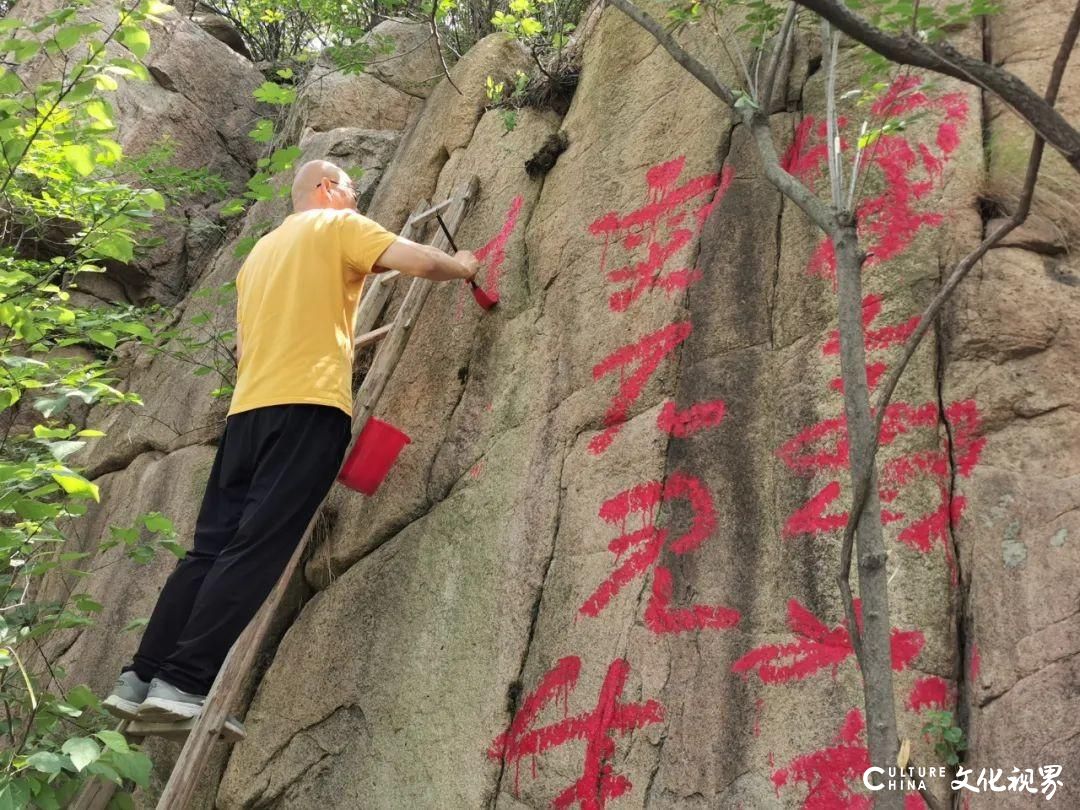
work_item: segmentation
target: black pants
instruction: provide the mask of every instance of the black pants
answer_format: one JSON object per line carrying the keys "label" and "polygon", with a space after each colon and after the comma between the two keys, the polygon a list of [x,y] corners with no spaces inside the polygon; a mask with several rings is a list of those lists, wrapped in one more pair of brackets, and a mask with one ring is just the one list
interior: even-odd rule
{"label": "black pants", "polygon": [[178,563],[164,585],[133,661],[121,671],[134,670],[143,681],[158,676],[184,691],[206,695],[229,649],[261,606],[290,559],[310,519],[332,485],[351,438],[351,419],[339,408],[316,404],[285,404],[252,409],[228,416],[217,450],[195,528],[193,548]]}

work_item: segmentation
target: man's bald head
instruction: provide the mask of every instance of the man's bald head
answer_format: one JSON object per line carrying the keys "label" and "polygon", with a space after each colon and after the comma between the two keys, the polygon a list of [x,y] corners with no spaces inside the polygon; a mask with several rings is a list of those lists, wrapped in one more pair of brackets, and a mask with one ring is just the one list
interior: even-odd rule
{"label": "man's bald head", "polygon": [[355,208],[355,199],[351,181],[346,172],[333,163],[323,160],[311,160],[298,167],[291,189],[291,194],[294,213],[314,208]]}

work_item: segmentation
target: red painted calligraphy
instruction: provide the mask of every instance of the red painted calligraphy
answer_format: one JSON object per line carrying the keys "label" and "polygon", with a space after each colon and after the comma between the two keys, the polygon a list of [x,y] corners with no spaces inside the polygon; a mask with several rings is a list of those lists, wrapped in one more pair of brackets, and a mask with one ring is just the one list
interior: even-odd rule
{"label": "red painted calligraphy", "polygon": [[[693,515],[689,529],[670,544],[671,552],[684,555],[698,548],[716,527],[716,516],[711,494],[699,479],[681,472],[673,472],[665,482],[651,481],[623,491],[605,501],[598,514],[607,522],[619,526],[621,534],[609,542],[608,548],[618,559],[633,549],[630,555],[585,601],[578,612],[595,618],[622,588],[654,566],[652,594],[645,612],[645,623],[654,633],[675,633],[702,628],[725,629],[735,626],[741,617],[737,610],[717,605],[695,605],[688,608],[671,608],[673,581],[671,570],[656,563],[668,537],[668,530],[656,527],[656,512],[661,503],[680,499],[690,506]],[[641,514],[641,527],[632,531],[627,531],[627,519],[632,512]]]}
{"label": "red painted calligraphy", "polygon": [[[853,652],[846,621],[831,630],[796,599],[788,601],[788,625],[796,637],[796,641],[780,644],[768,644],[755,648],[732,664],[732,671],[746,677],[754,670],[763,683],[778,684],[800,680],[830,666],[835,679],[838,668]],[[891,634],[892,667],[899,672],[910,664],[924,647],[925,639],[920,631],[903,631],[893,627]],[[861,628],[861,602],[855,599],[856,618]]]}
{"label": "red painted calligraphy", "polygon": [[[633,404],[641,395],[648,381],[663,359],[691,334],[691,321],[670,324],[644,337],[634,344],[620,348],[598,363],[593,369],[593,377],[597,380],[617,369],[620,370],[620,387],[604,416],[605,429],[590,441],[588,447],[591,454],[598,455],[608,448],[621,428]],[[625,367],[635,363],[639,364],[632,374],[625,376]]]}
{"label": "red painted calligraphy", "polygon": [[[865,199],[858,206],[857,217],[860,240],[867,246],[866,268],[895,257],[909,246],[920,229],[940,225],[945,218],[938,212],[916,210],[918,202],[929,195],[941,177],[944,166],[959,144],[958,126],[967,119],[968,105],[962,93],[952,93],[933,98],[919,91],[923,79],[911,75],[897,78],[873,107],[872,114],[885,118],[922,110],[942,115],[934,140],[936,151],[923,143],[914,148],[903,136],[892,133],[880,134],[864,150],[864,172],[875,166],[884,180],[885,190],[876,196]],[[784,168],[809,184],[827,162],[826,127],[808,116],[797,127],[792,143],[781,160]],[[835,279],[835,251],[830,239],[824,239],[810,259],[809,273]],[[916,179],[915,174],[921,167],[924,178]],[[842,141],[841,152],[851,145]]]}
{"label": "red painted calligraphy", "polygon": [[[616,748],[612,734],[625,735],[633,730],[663,721],[663,707],[655,700],[638,703],[624,703],[620,700],[630,669],[628,662],[621,658],[612,661],[605,676],[595,708],[569,718],[569,694],[576,688],[582,662],[575,655],[561,658],[543,677],[537,689],[527,696],[507,731],[499,735],[488,750],[488,758],[515,763],[514,794],[519,794],[520,761],[527,756],[532,757],[532,777],[536,778],[536,757],[545,751],[576,739],[585,741],[585,756],[582,776],[556,796],[550,807],[567,808],[577,805],[582,810],[603,810],[607,801],[627,793],[633,786],[626,776],[615,773],[612,766]],[[561,696],[563,704],[563,719],[538,728],[534,725],[543,707],[552,702],[557,705]]]}
{"label": "red painted calligraphy", "polygon": [[[733,170],[728,166],[720,173],[704,174],[690,179],[680,186],[674,186],[685,166],[685,155],[652,167],[646,173],[648,199],[645,205],[626,214],[609,212],[595,219],[589,226],[589,233],[605,239],[601,260],[601,271],[606,270],[610,245],[617,240],[628,252],[644,247],[645,258],[607,271],[607,278],[613,282],[630,284],[610,296],[609,305],[613,311],[623,312],[646,291],[658,286],[669,294],[685,289],[702,277],[700,269],[681,267],[661,276],[666,265],[700,233],[711,211],[722,198],[733,178]],[[692,220],[686,222],[688,213]]]}

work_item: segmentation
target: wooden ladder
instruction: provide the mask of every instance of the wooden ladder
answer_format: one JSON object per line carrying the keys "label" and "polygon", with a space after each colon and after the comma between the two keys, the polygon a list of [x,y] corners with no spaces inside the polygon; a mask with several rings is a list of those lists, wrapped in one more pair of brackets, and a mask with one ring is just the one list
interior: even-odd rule
{"label": "wooden ladder", "polygon": [[[116,728],[136,743],[151,735],[185,741],[157,806],[157,810],[184,810],[192,799],[214,744],[220,738],[233,743],[247,736],[242,726],[225,726],[230,708],[235,705],[289,584],[300,563],[330,489],[308,524],[288,564],[264,604],[232,646],[217,675],[200,714],[191,720],[174,723],[153,723],[123,720]],[[355,350],[381,342],[373,363],[354,397],[352,437],[342,462],[349,457],[361,431],[373,413],[390,378],[407,345],[413,327],[435,282],[414,277],[393,322],[376,329],[374,325],[392,292],[391,284],[401,273],[392,270],[370,275],[357,312]],[[414,210],[399,235],[410,239],[420,226],[439,214],[452,234],[456,232],[478,190],[479,180],[474,176],[457,186],[446,200],[432,207],[423,199]],[[114,795],[117,784],[97,777],[86,784],[70,806],[71,810],[103,810]],[[446,251],[450,242],[439,228],[430,244]]]}

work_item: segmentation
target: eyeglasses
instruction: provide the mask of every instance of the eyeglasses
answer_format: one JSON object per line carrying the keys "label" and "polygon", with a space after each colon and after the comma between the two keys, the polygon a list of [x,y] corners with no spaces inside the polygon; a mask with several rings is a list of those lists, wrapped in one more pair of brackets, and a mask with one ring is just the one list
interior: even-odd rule
{"label": "eyeglasses", "polygon": [[355,195],[355,190],[351,184],[345,184],[327,178],[314,186],[318,188],[325,182],[334,184],[342,187],[351,194]]}

